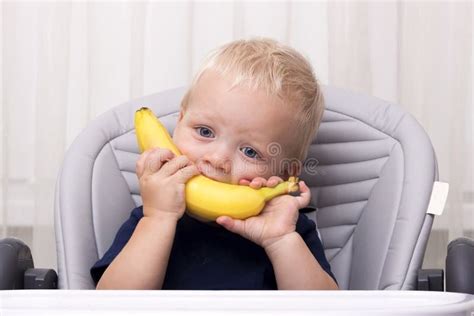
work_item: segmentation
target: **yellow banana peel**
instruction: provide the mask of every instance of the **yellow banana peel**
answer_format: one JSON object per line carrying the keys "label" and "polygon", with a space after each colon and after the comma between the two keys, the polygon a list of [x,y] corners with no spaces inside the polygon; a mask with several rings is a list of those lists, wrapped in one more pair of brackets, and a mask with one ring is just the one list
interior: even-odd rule
{"label": "yellow banana peel", "polygon": [[[290,177],[288,181],[283,182],[272,188],[266,187],[258,189],[254,189],[246,185],[237,185],[219,182],[202,175],[197,175],[187,181],[185,187],[186,209],[189,214],[194,217],[204,221],[214,221],[220,216],[226,215],[235,219],[245,219],[259,214],[262,210],[266,202],[277,196],[298,190],[298,178],[294,177]],[[154,147],[166,148],[172,151],[176,155],[182,155],[176,146],[167,130],[149,108],[143,107],[135,112],[135,127],[138,145],[141,152]]]}

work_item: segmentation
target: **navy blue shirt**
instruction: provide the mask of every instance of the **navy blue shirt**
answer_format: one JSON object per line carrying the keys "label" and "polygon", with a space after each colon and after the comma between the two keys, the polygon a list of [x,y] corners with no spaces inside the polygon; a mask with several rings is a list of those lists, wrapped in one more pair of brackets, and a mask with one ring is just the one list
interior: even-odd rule
{"label": "navy blue shirt", "polygon": [[[167,289],[194,290],[263,290],[278,289],[272,265],[263,248],[237,234],[228,231],[223,227],[210,225],[199,221],[185,214],[178,222],[166,274],[162,288]],[[143,207],[138,207],[131,211],[131,216],[120,228],[111,246],[101,259],[89,270],[96,285],[108,266],[124,247],[132,235],[135,228],[139,221],[143,216]],[[302,237],[312,253],[324,270],[337,282],[331,271],[330,266],[325,256],[322,244],[315,229],[315,223],[300,213],[297,223],[296,230]],[[294,261],[294,267],[298,269],[298,262]]]}

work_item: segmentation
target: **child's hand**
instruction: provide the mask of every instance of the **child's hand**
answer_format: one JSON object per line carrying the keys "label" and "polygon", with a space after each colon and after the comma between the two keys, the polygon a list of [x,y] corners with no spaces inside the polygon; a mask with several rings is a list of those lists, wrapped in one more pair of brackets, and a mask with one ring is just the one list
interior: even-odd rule
{"label": "child's hand", "polygon": [[[221,216],[215,221],[230,231],[238,234],[265,248],[278,241],[295,231],[298,218],[299,209],[305,207],[310,203],[311,195],[310,190],[302,180],[299,184],[301,194],[298,196],[284,195],[276,197],[266,203],[265,207],[259,215],[243,220],[233,219],[227,216]],[[284,180],[277,177],[271,177],[266,183],[275,186]],[[263,183],[261,178],[255,178],[250,184],[254,183],[255,187]]]}
{"label": "child's hand", "polygon": [[200,173],[197,167],[184,155],[176,157],[170,150],[161,148],[153,148],[142,153],[136,165],[136,171],[139,181],[141,195],[143,202],[144,217],[170,216],[177,220],[182,217],[185,209],[185,184],[187,180]]}
{"label": "child's hand", "polygon": [[257,177],[251,180],[251,182],[245,179],[241,179],[239,182],[240,185],[248,185],[253,188],[256,189],[267,186],[268,187],[274,187],[280,183],[284,182],[284,180],[279,177],[275,176],[273,176],[268,179],[268,182],[265,178],[261,177]]}

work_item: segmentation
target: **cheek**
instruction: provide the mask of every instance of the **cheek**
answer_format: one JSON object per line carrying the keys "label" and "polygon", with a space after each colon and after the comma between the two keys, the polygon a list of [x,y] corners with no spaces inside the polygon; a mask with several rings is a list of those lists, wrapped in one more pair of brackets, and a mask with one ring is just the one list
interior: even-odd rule
{"label": "cheek", "polygon": [[183,139],[181,130],[180,130],[177,126],[173,132],[172,139],[174,143],[178,148],[182,153],[183,151],[183,144],[182,139]]}
{"label": "cheek", "polygon": [[173,134],[173,141],[178,148],[181,152],[183,154],[193,161],[195,161],[199,156],[199,146],[196,145],[193,140],[191,135],[186,135],[186,133],[182,130],[184,129],[176,129],[174,133]]}
{"label": "cheek", "polygon": [[195,161],[200,157],[199,150],[199,148],[188,141],[184,141],[179,148],[181,150],[182,154],[186,155],[190,160],[194,162]]}

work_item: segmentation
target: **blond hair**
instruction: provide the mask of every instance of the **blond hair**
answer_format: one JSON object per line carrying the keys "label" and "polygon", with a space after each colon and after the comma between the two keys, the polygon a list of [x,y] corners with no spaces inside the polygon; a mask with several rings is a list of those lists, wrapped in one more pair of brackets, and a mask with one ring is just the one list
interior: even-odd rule
{"label": "blond hair", "polygon": [[324,100],[322,92],[309,62],[298,52],[292,48],[281,44],[274,40],[266,38],[253,38],[255,39],[233,41],[215,49],[209,53],[194,78],[189,89],[182,100],[181,108],[186,110],[193,88],[206,70],[211,69],[232,80],[232,87],[243,86],[253,89],[265,91],[270,96],[278,96],[295,108],[294,127],[295,138],[294,147],[285,151],[290,158],[295,158],[302,162],[306,158],[309,147],[318,129],[324,109]]}

